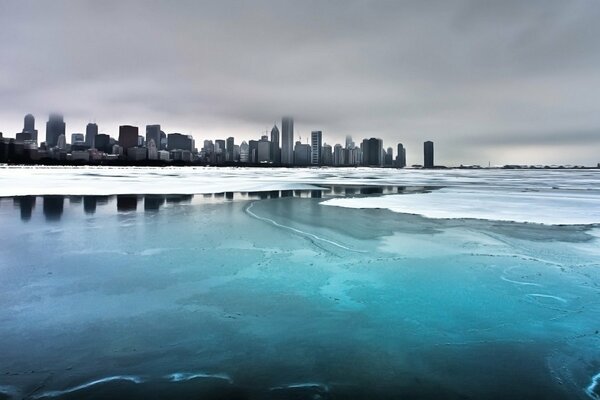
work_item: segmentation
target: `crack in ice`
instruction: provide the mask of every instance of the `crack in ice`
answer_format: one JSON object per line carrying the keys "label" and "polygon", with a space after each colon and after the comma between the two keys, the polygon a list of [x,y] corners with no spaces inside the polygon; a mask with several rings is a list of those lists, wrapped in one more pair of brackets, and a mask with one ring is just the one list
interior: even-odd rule
{"label": "crack in ice", "polygon": [[307,232],[288,226],[280,224],[273,220],[268,218],[259,216],[250,210],[253,207],[254,203],[253,201],[245,210],[248,214],[257,219],[262,221],[267,222],[277,227],[290,230],[301,235],[306,236],[319,241],[324,242],[345,250],[355,252],[364,253],[365,251],[353,249],[343,245],[331,240],[323,238],[314,234]]}

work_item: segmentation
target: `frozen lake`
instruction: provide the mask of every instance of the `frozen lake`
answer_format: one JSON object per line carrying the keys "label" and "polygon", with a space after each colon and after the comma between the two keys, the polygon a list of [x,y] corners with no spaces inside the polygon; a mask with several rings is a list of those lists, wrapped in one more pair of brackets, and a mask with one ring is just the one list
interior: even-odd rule
{"label": "frozen lake", "polygon": [[0,398],[101,398],[308,399],[401,398],[421,399],[510,398],[545,399],[600,399],[600,170],[560,171],[324,169],[88,168],[0,168],[0,277]]}

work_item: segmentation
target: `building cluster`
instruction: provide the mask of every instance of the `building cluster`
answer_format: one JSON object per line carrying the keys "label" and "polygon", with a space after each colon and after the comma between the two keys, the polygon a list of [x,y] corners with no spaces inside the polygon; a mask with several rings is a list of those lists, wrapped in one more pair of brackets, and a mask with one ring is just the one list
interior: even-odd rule
{"label": "building cluster", "polygon": [[[238,144],[233,136],[226,139],[205,140],[202,147],[198,150],[193,136],[180,133],[165,134],[160,125],[146,125],[145,136],[141,135],[137,126],[120,125],[117,139],[100,132],[96,123],[87,124],[85,133],[72,133],[67,144],[66,125],[62,115],[52,113],[46,123],[46,141],[38,144],[38,133],[33,115],[29,114],[24,117],[24,130],[16,134],[15,139],[3,138],[0,132],[0,162],[69,162],[78,163],[129,162],[137,164],[150,163],[189,163],[211,165],[237,165],[310,166],[365,166],[402,168],[406,166],[406,149],[401,143],[397,143],[396,156],[392,147],[384,148],[382,138],[365,138],[358,145],[347,135],[344,145],[338,144],[332,146],[324,142],[322,131],[313,130],[306,144],[294,139],[294,120],[289,117],[282,118],[281,129],[275,124],[269,133],[256,140],[243,141]],[[434,168],[433,142],[424,143],[424,168]]]}

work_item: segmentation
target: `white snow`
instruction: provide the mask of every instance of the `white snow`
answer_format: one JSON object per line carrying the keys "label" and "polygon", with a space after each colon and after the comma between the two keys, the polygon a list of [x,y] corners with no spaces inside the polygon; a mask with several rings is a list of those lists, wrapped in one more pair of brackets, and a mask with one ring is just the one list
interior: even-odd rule
{"label": "white snow", "polygon": [[466,218],[492,220],[537,223],[553,225],[570,224],[591,224],[600,223],[600,194],[596,192],[574,191],[555,191],[551,190],[536,192],[466,190],[461,188],[449,188],[426,193],[422,193],[407,195],[389,195],[378,197],[348,198],[336,198],[320,203],[324,205],[353,208],[381,208],[400,213],[418,214],[430,218],[444,218],[449,219]]}
{"label": "white snow", "polygon": [[333,199],[321,203],[326,205],[355,208],[386,208],[396,212],[418,214],[431,218],[470,218],[551,224],[587,224],[600,223],[600,170],[433,170],[362,168],[306,168],[302,169],[266,168],[169,167],[163,168],[137,167],[100,167],[92,166],[76,167],[8,166],[0,166],[0,197],[30,195],[105,195],[128,194],[190,194],[301,189],[313,189],[322,185],[363,185],[429,187],[444,188],[426,193]]}

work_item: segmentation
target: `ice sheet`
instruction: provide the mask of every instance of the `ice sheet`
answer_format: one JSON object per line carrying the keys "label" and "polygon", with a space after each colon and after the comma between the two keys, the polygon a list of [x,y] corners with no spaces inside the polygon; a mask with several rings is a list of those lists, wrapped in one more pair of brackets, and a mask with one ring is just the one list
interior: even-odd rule
{"label": "ice sheet", "polygon": [[522,192],[511,190],[505,192],[496,190],[467,190],[456,188],[450,188],[432,192],[407,195],[389,195],[378,197],[356,198],[337,198],[322,202],[323,205],[353,208],[382,208],[401,213],[417,214],[430,218],[466,218],[536,223],[556,225],[600,224],[600,195],[594,191],[571,191],[547,190],[536,192]]}

